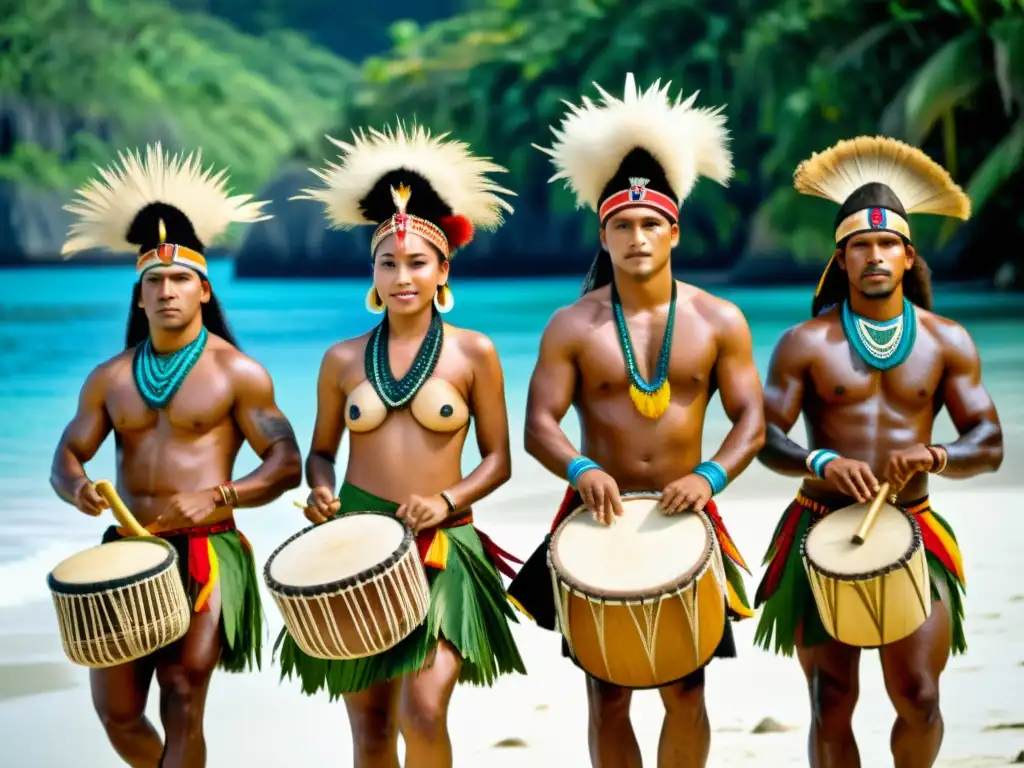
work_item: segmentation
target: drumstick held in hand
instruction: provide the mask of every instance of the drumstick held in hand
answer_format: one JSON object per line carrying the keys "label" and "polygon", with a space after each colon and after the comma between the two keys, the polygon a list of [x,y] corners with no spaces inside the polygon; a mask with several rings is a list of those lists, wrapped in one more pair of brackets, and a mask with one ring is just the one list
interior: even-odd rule
{"label": "drumstick held in hand", "polygon": [[[308,509],[313,508],[313,505],[309,505],[303,502],[297,500],[293,500],[293,505],[298,508],[304,511]],[[336,497],[329,502],[332,504],[336,502],[340,501],[340,499]]]}
{"label": "drumstick held in hand", "polygon": [[147,530],[141,526],[120,497],[112,483],[107,480],[100,480],[93,484],[96,490],[108,503],[115,517],[121,525],[135,536],[145,537],[153,535]]}
{"label": "drumstick held in hand", "polygon": [[858,529],[851,539],[852,544],[860,545],[864,543],[868,535],[876,520],[882,504],[885,500],[889,492],[890,486],[888,482],[883,482],[875,498],[872,502],[863,519]]}

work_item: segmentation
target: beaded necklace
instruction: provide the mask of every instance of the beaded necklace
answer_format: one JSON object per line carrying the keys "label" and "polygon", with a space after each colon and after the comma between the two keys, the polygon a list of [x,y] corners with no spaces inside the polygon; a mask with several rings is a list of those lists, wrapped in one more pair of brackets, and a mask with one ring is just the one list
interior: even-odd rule
{"label": "beaded necklace", "polygon": [[133,362],[133,377],[138,391],[149,407],[157,410],[165,408],[176,393],[199,359],[205,348],[208,337],[208,330],[203,326],[195,339],[187,345],[167,355],[158,354],[153,348],[149,337],[141,344],[136,346]]}
{"label": "beaded necklace", "polygon": [[905,362],[911,354],[916,338],[916,313],[913,303],[904,297],[902,313],[893,319],[879,322],[864,318],[854,313],[848,300],[843,301],[841,317],[844,332],[849,343],[863,361],[870,366],[879,370],[888,370]]}
{"label": "beaded necklace", "polygon": [[410,369],[399,381],[392,374],[388,351],[389,326],[386,313],[384,318],[374,331],[366,347],[364,358],[365,375],[388,410],[399,409],[408,404],[433,372],[439,359],[443,341],[443,321],[435,309],[432,314],[431,322]]}
{"label": "beaded necklace", "polygon": [[625,317],[614,281],[611,285],[611,298],[621,347],[625,358],[627,370],[630,381],[630,396],[635,408],[644,416],[651,419],[657,419],[666,411],[670,402],[671,392],[668,377],[676,308],[677,284],[673,278],[670,304],[667,322],[652,382],[648,383],[639,372]]}

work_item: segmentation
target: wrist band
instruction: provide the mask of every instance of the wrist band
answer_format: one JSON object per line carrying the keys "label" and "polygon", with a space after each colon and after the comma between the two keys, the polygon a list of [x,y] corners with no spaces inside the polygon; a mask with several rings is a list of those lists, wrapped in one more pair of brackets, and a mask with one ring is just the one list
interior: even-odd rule
{"label": "wrist band", "polygon": [[808,454],[805,463],[809,471],[819,478],[824,480],[824,472],[827,465],[832,461],[842,457],[837,453],[828,449],[817,449]]}
{"label": "wrist band", "polygon": [[236,491],[232,483],[228,482],[217,486],[217,489],[223,501],[225,506],[239,506],[239,499]]}
{"label": "wrist band", "polygon": [[940,445],[928,445],[926,447],[933,459],[933,464],[928,473],[941,474],[946,467],[948,460],[948,454],[945,448]]}
{"label": "wrist band", "polygon": [[577,456],[569,462],[567,470],[567,478],[571,486],[575,489],[579,477],[586,472],[595,469],[600,470],[601,468],[597,463],[586,457],[582,456]]}
{"label": "wrist band", "polygon": [[456,504],[448,493],[447,491],[443,491],[439,494],[447,504],[449,511],[449,515],[454,515],[457,510]]}
{"label": "wrist band", "polygon": [[716,462],[712,461],[706,461],[699,464],[693,469],[692,474],[696,474],[702,477],[708,481],[712,491],[712,495],[716,495],[722,491],[728,485],[728,475],[724,468]]}

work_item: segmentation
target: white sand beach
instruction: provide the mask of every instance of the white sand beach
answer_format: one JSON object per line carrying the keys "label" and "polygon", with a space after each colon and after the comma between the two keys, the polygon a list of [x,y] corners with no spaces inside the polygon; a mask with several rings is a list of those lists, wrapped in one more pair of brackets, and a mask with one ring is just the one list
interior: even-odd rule
{"label": "white sand beach", "polygon": [[[1019,554],[1024,528],[1018,509],[1019,490],[993,478],[961,482],[938,479],[932,484],[935,504],[957,530],[968,573],[967,618],[968,654],[950,661],[940,689],[947,733],[937,766],[970,768],[1011,764],[1024,747],[1024,645],[1024,597]],[[0,612],[0,740],[5,768],[113,768],[121,764],[110,748],[91,707],[86,671],[63,660],[51,605],[41,602]],[[449,714],[457,767],[553,765],[587,767],[586,704],[582,673],[560,655],[558,636],[525,623],[515,628],[530,675],[503,678],[493,689],[458,688]],[[270,662],[269,645],[282,623],[275,607],[265,594],[269,627],[263,672],[247,675],[216,675],[209,696],[206,724],[210,766],[350,766],[351,744],[344,706],[302,695],[293,681],[279,682],[277,670]],[[707,674],[707,696],[713,736],[709,766],[805,766],[809,708],[803,678],[795,660],[775,657],[753,646],[754,619],[735,627],[740,658],[713,662]],[[523,467],[515,481],[477,509],[478,525],[508,549],[524,557],[536,546],[562,493],[562,485],[533,467]],[[727,524],[752,568],[758,564],[781,510],[789,502],[792,486],[755,465],[719,502]],[[862,661],[862,690],[855,726],[864,767],[892,765],[888,747],[893,711],[884,694],[876,653],[868,652]],[[260,517],[250,536],[261,562],[300,523],[289,497],[239,518]],[[648,767],[654,765],[662,708],[656,692],[637,693],[632,716]],[[786,728],[780,732],[752,733],[758,723],[769,716]],[[159,723],[155,686],[149,709],[155,724]],[[752,594],[762,570],[757,567],[747,589]]]}

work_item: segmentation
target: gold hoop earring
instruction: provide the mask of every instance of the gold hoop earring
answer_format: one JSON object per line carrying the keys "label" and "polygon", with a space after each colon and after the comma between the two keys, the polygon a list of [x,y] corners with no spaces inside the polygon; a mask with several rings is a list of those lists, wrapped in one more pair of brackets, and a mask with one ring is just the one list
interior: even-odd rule
{"label": "gold hoop earring", "polygon": [[434,305],[438,312],[444,314],[449,313],[454,306],[455,302],[453,293],[447,284],[438,286],[433,299]]}
{"label": "gold hoop earring", "polygon": [[375,286],[372,284],[367,294],[365,303],[368,311],[374,314],[382,314],[385,310],[385,305],[383,301],[380,297]]}

